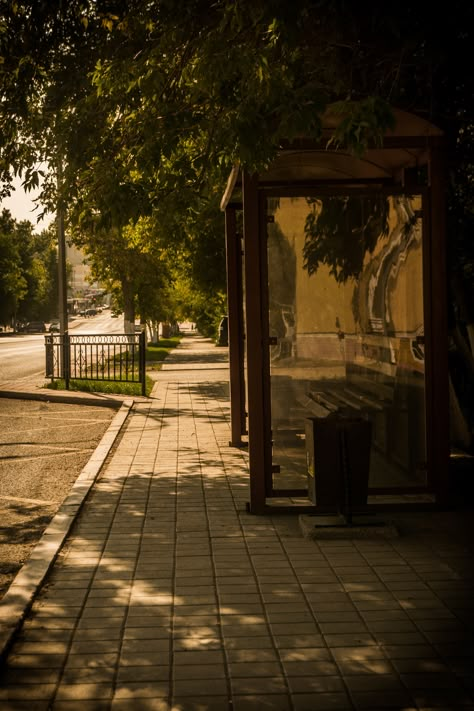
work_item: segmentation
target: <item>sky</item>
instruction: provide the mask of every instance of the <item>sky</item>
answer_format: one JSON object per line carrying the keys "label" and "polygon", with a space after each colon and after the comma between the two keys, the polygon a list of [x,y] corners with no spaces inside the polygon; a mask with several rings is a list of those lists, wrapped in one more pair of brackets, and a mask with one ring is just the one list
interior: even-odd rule
{"label": "sky", "polygon": [[52,217],[47,215],[37,224],[37,218],[42,209],[34,211],[35,206],[33,199],[39,194],[39,189],[26,193],[21,186],[21,179],[15,178],[13,184],[16,188],[11,197],[3,199],[0,203],[0,210],[4,209],[8,209],[16,221],[29,220],[34,226],[34,230],[38,232],[48,227],[51,221]]}

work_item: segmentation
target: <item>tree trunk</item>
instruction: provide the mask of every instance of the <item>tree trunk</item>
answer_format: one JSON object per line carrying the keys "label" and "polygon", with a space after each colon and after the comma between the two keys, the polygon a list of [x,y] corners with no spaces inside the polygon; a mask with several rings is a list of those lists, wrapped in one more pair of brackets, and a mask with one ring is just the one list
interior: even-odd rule
{"label": "tree trunk", "polygon": [[122,287],[122,292],[124,307],[124,333],[131,334],[135,332],[135,308],[133,288],[131,282],[123,278],[121,283]]}
{"label": "tree trunk", "polygon": [[150,342],[155,343],[159,341],[159,323],[155,321],[152,321],[148,323],[148,327],[149,337]]}

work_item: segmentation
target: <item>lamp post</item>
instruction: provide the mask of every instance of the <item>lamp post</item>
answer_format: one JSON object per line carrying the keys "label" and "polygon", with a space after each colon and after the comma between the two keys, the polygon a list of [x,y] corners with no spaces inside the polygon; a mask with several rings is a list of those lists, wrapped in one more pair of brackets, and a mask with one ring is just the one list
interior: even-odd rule
{"label": "lamp post", "polygon": [[68,321],[67,298],[66,250],[66,246],[64,224],[64,211],[61,194],[62,180],[62,166],[60,158],[58,161],[57,176],[58,199],[57,208],[57,227],[58,249],[58,313],[60,325],[61,359],[61,374],[68,385],[69,373],[68,344]]}

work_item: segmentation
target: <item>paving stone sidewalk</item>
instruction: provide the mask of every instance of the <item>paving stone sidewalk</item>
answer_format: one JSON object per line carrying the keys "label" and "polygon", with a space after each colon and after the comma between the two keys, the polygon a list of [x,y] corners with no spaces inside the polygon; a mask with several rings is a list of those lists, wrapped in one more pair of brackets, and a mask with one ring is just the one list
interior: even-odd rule
{"label": "paving stone sidewalk", "polygon": [[296,516],[263,517],[247,514],[248,474],[246,450],[230,448],[227,352],[197,335],[187,335],[161,371],[150,400],[135,403],[117,447],[101,473],[5,661],[0,680],[0,710],[57,711],[248,711],[252,710],[299,711],[453,709],[474,710],[474,627],[473,544],[469,522],[451,512],[400,516],[401,537],[389,540],[306,540],[301,534]]}

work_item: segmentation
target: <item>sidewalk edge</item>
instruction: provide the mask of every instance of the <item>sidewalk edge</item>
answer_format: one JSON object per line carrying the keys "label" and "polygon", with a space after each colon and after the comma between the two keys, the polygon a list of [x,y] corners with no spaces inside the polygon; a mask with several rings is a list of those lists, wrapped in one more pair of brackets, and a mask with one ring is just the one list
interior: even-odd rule
{"label": "sidewalk edge", "polygon": [[50,401],[57,401],[69,404],[73,404],[110,407],[118,409],[123,402],[130,400],[130,395],[109,397],[93,396],[84,396],[68,394],[61,391],[46,390],[42,392],[11,390],[0,390],[0,398],[29,400]]}
{"label": "sidewalk edge", "polygon": [[82,507],[85,499],[96,480],[112,447],[120,433],[134,403],[133,398],[123,402],[107,430],[73,485],[70,491],[33,549],[28,559],[20,569],[0,602],[0,661],[6,655],[15,635],[25,618],[46,576],[56,559],[75,520]]}

